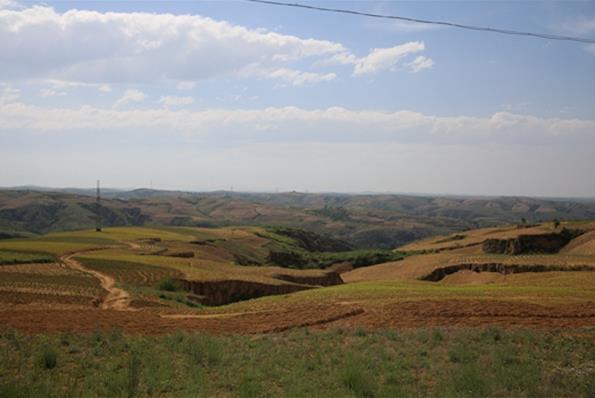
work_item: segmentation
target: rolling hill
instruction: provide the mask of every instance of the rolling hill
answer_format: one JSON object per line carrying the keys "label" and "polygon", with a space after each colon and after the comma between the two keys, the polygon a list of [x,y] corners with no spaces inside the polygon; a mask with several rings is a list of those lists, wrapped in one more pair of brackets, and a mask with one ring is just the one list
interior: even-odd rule
{"label": "rolling hill", "polygon": [[[288,226],[331,235],[348,242],[356,248],[393,248],[421,238],[478,228],[518,222],[525,218],[529,223],[556,219],[575,220],[595,218],[595,200],[543,199],[518,197],[480,198],[469,197],[392,195],[388,194],[364,194],[304,193],[292,192],[272,194],[267,193],[211,192],[202,193],[141,189],[129,191],[106,190],[100,207],[104,226],[133,226],[156,225],[207,227],[238,225],[265,225]],[[50,232],[91,228],[95,225],[96,208],[92,190],[68,189],[55,191],[30,188],[15,190],[0,190],[0,237],[25,236]]]}

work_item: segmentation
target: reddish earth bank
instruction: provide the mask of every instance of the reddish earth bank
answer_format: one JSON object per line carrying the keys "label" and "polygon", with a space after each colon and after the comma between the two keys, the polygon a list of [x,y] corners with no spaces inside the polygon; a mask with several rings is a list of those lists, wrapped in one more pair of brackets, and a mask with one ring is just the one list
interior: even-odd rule
{"label": "reddish earth bank", "polygon": [[338,273],[334,272],[329,272],[321,276],[305,276],[281,274],[274,277],[280,280],[291,282],[287,284],[270,284],[258,282],[241,280],[228,280],[200,281],[179,279],[183,289],[201,298],[200,301],[202,305],[217,306],[264,296],[285,294],[313,288],[319,286],[330,286],[344,283]]}
{"label": "reddish earth bank", "polygon": [[268,284],[257,282],[238,280],[198,281],[183,280],[179,280],[183,287],[183,289],[201,297],[200,302],[205,305],[215,306],[264,296],[286,294],[298,291],[313,288],[311,286],[292,284]]}

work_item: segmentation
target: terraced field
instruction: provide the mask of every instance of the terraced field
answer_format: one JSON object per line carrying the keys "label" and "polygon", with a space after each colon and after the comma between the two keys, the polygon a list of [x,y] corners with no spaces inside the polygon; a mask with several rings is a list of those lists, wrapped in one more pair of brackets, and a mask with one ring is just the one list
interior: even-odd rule
{"label": "terraced field", "polygon": [[[104,291],[96,296],[96,301],[120,297],[128,308],[133,301],[153,306],[179,307],[179,303],[193,304],[187,299],[198,300],[220,303],[234,300],[305,289],[323,284],[340,283],[340,278],[335,274],[329,279],[327,272],[319,269],[300,270],[280,267],[267,263],[270,250],[289,250],[304,252],[302,248],[295,246],[293,239],[269,233],[262,228],[251,227],[214,229],[166,227],[162,228],[109,228],[99,233],[95,231],[80,231],[52,234],[32,239],[17,239],[1,242],[4,247],[21,256],[28,257],[41,252],[45,256],[59,256],[67,266],[74,270],[99,279]],[[186,285],[192,292],[179,292]],[[235,293],[227,298],[230,287]],[[215,295],[218,299],[209,299],[209,295]]]}
{"label": "terraced field", "polygon": [[85,308],[92,307],[95,300],[101,297],[103,293],[97,280],[84,273],[78,272],[70,269],[61,264],[55,263],[45,263],[36,264],[0,265],[0,308],[7,309],[21,308],[25,306],[29,308]]}
{"label": "terraced field", "polygon": [[[578,228],[589,232],[595,229],[595,222],[586,221],[588,222],[563,222],[557,228],[553,223],[549,223],[527,226],[521,226],[515,225],[478,229],[461,232],[446,236],[439,236],[421,240],[399,247],[398,250],[408,252],[432,252],[448,250],[459,250],[463,248],[469,248],[474,247],[473,251],[480,251],[480,245],[486,240],[491,238],[504,239],[509,239],[516,238],[520,235],[537,235],[555,232],[559,231],[563,228],[575,229]],[[584,241],[592,241],[589,237]]]}
{"label": "terraced field", "polygon": [[189,258],[174,257],[159,255],[150,255],[135,253],[129,250],[108,250],[84,253],[79,258],[84,264],[98,260],[114,264],[123,263],[140,265],[144,266],[145,272],[152,272],[151,280],[159,280],[158,274],[163,273],[164,268],[173,273],[195,280],[225,280],[236,279],[277,284],[282,282],[274,276],[282,274],[308,277],[323,276],[324,272],[320,270],[298,270],[283,268],[276,266],[239,266],[228,256],[222,256],[217,260],[213,259],[211,250],[203,257],[200,248],[195,257]]}
{"label": "terraced field", "polygon": [[[76,297],[80,310],[55,308],[55,312],[45,313],[32,304],[24,312],[5,304],[0,312],[0,321],[21,329],[92,331],[93,324],[145,333],[158,333],[177,328],[215,333],[260,333],[281,331],[294,327],[330,328],[341,327],[402,328],[434,326],[521,326],[541,328],[570,328],[595,326],[595,257],[582,250],[592,244],[593,233],[589,230],[573,240],[558,254],[529,253],[516,255],[484,253],[481,239],[515,239],[523,234],[551,234],[551,224],[526,228],[512,227],[466,232],[468,237],[440,238],[417,243],[407,248],[416,248],[402,260],[353,269],[348,263],[336,267],[342,275],[319,269],[294,269],[272,265],[267,258],[268,251],[292,248],[293,240],[256,227],[208,229],[200,228],[122,228],[108,229],[98,237],[93,230],[50,235],[36,239],[5,241],[1,245],[10,250],[24,249],[38,252],[51,242],[62,245],[60,251],[53,247],[51,253],[69,253],[78,245],[85,247],[74,255],[83,267],[81,272],[60,264],[4,265],[4,302],[24,306],[41,301],[25,300],[22,295],[28,293]],[[127,311],[85,310],[107,294],[93,277],[98,273],[111,278],[117,287],[130,295]],[[254,265],[240,265],[246,258],[255,261]],[[452,245],[446,250],[436,250],[437,245]],[[591,228],[593,223],[582,223],[581,228]],[[215,307],[199,306],[198,302],[209,303]],[[426,282],[428,275],[440,276]],[[462,242],[472,244],[457,247]]]}
{"label": "terraced field", "polygon": [[184,277],[184,274],[174,268],[157,266],[140,263],[121,261],[116,261],[104,258],[91,258],[87,257],[80,260],[86,268],[110,275],[120,283],[142,286],[154,286],[159,282],[165,279],[172,278],[179,278]]}
{"label": "terraced field", "polygon": [[[447,275],[458,271],[493,272],[505,274],[524,272],[579,271],[595,271],[595,255],[590,255],[588,248],[595,243],[595,223],[587,223],[565,223],[557,229],[551,224],[538,225],[527,228],[515,226],[475,230],[447,237],[441,237],[423,240],[397,249],[413,254],[402,261],[382,264],[355,270],[342,275],[343,279],[347,282],[378,280],[407,280],[428,278],[435,281],[443,279]],[[556,254],[530,253],[513,255],[486,253],[481,245],[488,239],[513,240],[522,236],[538,236],[560,232],[564,227],[573,228],[580,228],[583,233],[572,240]],[[466,280],[474,284],[483,277],[471,278],[460,278],[461,283]],[[483,278],[488,284],[498,278]]]}
{"label": "terraced field", "polygon": [[157,238],[161,240],[185,242],[193,240],[195,236],[201,234],[203,230],[197,229],[193,231],[183,228],[142,228],[129,227],[125,228],[104,228],[101,233],[91,230],[52,233],[39,237],[24,239],[12,239],[0,241],[0,250],[9,250],[21,252],[27,252],[48,253],[56,255],[83,251],[96,248],[111,247],[126,247],[127,243],[139,240]]}

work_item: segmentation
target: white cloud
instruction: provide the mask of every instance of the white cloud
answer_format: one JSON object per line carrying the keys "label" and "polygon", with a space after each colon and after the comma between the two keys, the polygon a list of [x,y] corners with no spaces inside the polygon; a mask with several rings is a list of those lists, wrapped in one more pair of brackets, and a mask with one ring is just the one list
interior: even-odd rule
{"label": "white cloud", "polygon": [[436,30],[441,28],[436,25],[432,24],[428,24],[418,23],[403,21],[392,21],[388,23],[382,24],[383,28],[390,31],[402,33],[411,33],[427,31]]}
{"label": "white cloud", "polygon": [[427,57],[423,56],[419,56],[415,58],[415,60],[408,64],[409,68],[412,73],[416,73],[424,69],[426,69],[430,68],[434,65],[434,61],[431,59]]}
{"label": "white cloud", "polygon": [[341,52],[334,55],[330,57],[316,62],[316,65],[321,66],[326,66],[338,64],[345,64],[343,65],[352,64],[357,64],[358,59],[355,55],[350,52]]}
{"label": "white cloud", "polygon": [[515,112],[517,113],[522,112],[526,112],[535,104],[529,101],[520,101],[522,102],[513,103],[509,103],[503,104],[502,103],[501,108],[508,112]]}
{"label": "white cloud", "polygon": [[[358,57],[349,51],[339,52],[326,59],[317,62],[316,64],[320,66],[326,66],[335,64],[354,65],[353,76],[359,76],[389,70],[394,71],[402,60],[408,56],[425,50],[425,46],[424,42],[416,41],[412,41],[386,48],[376,48],[371,50],[366,57]],[[433,66],[433,61],[427,57],[419,58],[405,65],[410,67],[412,71],[416,72],[422,69]],[[416,66],[422,66],[418,69],[415,69]]]}
{"label": "white cloud", "polygon": [[196,83],[191,81],[181,81],[176,86],[178,90],[186,91],[191,90],[195,87]]}
{"label": "white cloud", "polygon": [[[276,79],[294,86],[333,80],[336,73],[310,71],[309,67],[335,63],[354,65],[354,76],[392,69],[404,56],[424,50],[424,42],[409,42],[389,48],[374,48],[366,57],[358,58],[340,43],[325,40],[307,39],[260,29],[253,29],[196,15],[183,15],[139,13],[124,13],[71,10],[61,13],[48,6],[34,6],[22,9],[0,9],[0,61],[5,79],[41,80],[93,86],[103,91],[108,83],[137,83],[174,81],[178,90],[191,90],[197,81],[224,76],[249,77]],[[299,62],[302,70],[297,70],[294,64]]]}
{"label": "white cloud", "polygon": [[64,133],[71,131],[77,134],[101,130],[107,132],[111,129],[119,134],[124,130],[133,134],[136,129],[144,134],[175,135],[196,139],[206,139],[216,142],[251,141],[362,142],[422,142],[436,144],[447,144],[458,143],[467,144],[488,143],[542,145],[554,144],[562,146],[580,143],[595,143],[595,120],[547,118],[504,112],[499,112],[487,117],[454,116],[450,117],[434,116],[407,110],[391,112],[349,110],[337,107],[315,110],[308,110],[295,107],[269,108],[254,110],[239,110],[216,109],[200,111],[162,109],[122,110],[98,108],[85,106],[78,109],[37,107],[20,103],[4,104],[0,109],[0,131],[29,130],[34,132],[49,131]]}
{"label": "white cloud", "polygon": [[279,69],[252,71],[248,74],[253,74],[262,79],[267,79],[280,80],[294,86],[300,86],[306,84],[310,84],[334,80],[337,77],[335,73],[319,73],[307,72],[285,68],[279,68]]}
{"label": "white cloud", "polygon": [[18,9],[23,7],[18,3],[16,1],[10,0],[0,0],[0,10],[5,9]]}
{"label": "white cloud", "polygon": [[353,73],[354,76],[358,76],[385,70],[393,69],[399,61],[408,55],[425,50],[425,46],[423,42],[409,42],[389,48],[376,48],[371,51],[368,56],[358,59],[354,61],[355,65]]}
{"label": "white cloud", "polygon": [[[589,19],[581,18],[583,19],[576,19],[565,23],[556,27],[559,30],[575,35],[590,35],[595,33],[595,18]],[[588,44],[583,47],[588,53],[595,55],[595,44]]]}
{"label": "white cloud", "polygon": [[111,88],[108,84],[88,83],[71,81],[67,80],[53,79],[33,79],[28,81],[29,84],[35,84],[48,85],[54,90],[65,90],[71,88],[92,88],[104,93],[111,92]]}
{"label": "white cloud", "polygon": [[565,31],[576,34],[586,34],[590,33],[595,32],[595,19],[586,19],[582,18],[584,19],[575,20],[571,22],[568,22],[562,25],[562,29]]}
{"label": "white cloud", "polygon": [[160,101],[159,101],[163,106],[167,108],[171,107],[189,105],[193,103],[194,103],[194,99],[191,97],[187,96],[183,97],[175,96],[163,96],[165,97],[161,97]]}
{"label": "white cloud", "polygon": [[0,105],[14,102],[20,97],[20,93],[21,93],[20,89],[16,89],[6,85],[0,83]]}
{"label": "white cloud", "polygon": [[0,9],[0,61],[5,79],[52,79],[88,83],[126,83],[167,81],[188,82],[222,76],[237,76],[247,64],[266,70],[284,68],[292,63],[313,57],[315,60],[348,51],[339,43],[322,40],[300,38],[259,29],[252,29],[196,15],[184,15],[137,13],[121,13],[72,10],[62,13],[56,12],[52,7],[35,6],[20,10]]}
{"label": "white cloud", "polygon": [[130,103],[137,102],[142,102],[146,98],[146,94],[139,90],[133,89],[127,89],[121,98],[114,103],[114,107],[119,107]]}
{"label": "white cloud", "polygon": [[63,96],[67,95],[66,92],[53,90],[54,89],[42,88],[39,92],[40,96],[44,98],[59,96]]}

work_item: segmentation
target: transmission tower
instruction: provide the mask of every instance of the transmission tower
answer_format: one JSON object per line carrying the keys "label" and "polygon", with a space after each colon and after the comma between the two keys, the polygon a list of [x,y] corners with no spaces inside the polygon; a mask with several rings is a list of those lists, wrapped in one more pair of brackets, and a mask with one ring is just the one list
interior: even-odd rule
{"label": "transmission tower", "polygon": [[102,229],[101,208],[100,184],[100,180],[97,180],[96,199],[96,231],[101,233]]}

